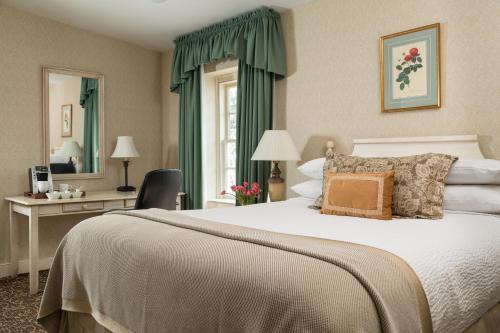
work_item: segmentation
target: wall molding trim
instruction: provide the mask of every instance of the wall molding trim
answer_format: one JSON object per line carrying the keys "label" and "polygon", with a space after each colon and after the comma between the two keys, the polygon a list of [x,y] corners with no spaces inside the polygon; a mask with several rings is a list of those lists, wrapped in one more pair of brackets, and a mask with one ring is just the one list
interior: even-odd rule
{"label": "wall molding trim", "polygon": [[[39,261],[39,270],[46,270],[50,268],[53,260],[53,257],[48,257],[44,258],[40,258]],[[29,259],[26,259],[18,261],[18,266],[19,268],[18,273],[21,274],[28,273],[29,271]],[[1,264],[0,265],[0,278],[8,277],[10,274],[10,269],[11,263],[3,263]]]}

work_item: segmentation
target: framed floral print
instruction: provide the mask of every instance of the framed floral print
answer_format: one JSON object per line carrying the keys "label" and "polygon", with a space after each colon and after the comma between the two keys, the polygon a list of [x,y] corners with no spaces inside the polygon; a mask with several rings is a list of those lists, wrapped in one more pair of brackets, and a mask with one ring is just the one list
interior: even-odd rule
{"label": "framed floral print", "polygon": [[439,108],[441,103],[440,88],[440,23],[434,24],[385,36],[380,38],[380,61],[381,83],[381,112],[390,112]]}
{"label": "framed floral print", "polygon": [[72,135],[72,104],[68,104],[66,105],[62,105],[61,110],[61,137],[71,137]]}

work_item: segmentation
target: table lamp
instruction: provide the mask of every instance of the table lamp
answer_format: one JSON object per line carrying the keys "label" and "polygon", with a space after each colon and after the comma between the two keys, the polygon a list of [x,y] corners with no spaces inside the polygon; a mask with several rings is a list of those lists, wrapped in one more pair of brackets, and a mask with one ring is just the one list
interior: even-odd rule
{"label": "table lamp", "polygon": [[119,186],[116,190],[122,192],[135,191],[136,188],[128,185],[128,172],[129,158],[134,158],[140,156],[135,146],[134,142],[133,137],[129,136],[118,136],[116,146],[111,158],[123,158],[123,164],[125,171],[125,186]]}
{"label": "table lamp", "polygon": [[68,157],[69,159],[68,164],[73,165],[75,166],[75,170],[78,172],[82,171],[81,170],[79,161],[75,164],[73,160],[71,159],[74,157],[78,159],[83,155],[82,150],[78,143],[75,141],[71,141],[67,140],[69,141],[64,141],[64,142],[61,148],[60,155],[64,157]]}
{"label": "table lamp", "polygon": [[300,155],[296,148],[288,131],[284,130],[266,130],[259,143],[252,157],[252,160],[257,161],[273,161],[273,167],[269,181],[269,194],[271,201],[282,201],[286,199],[285,191],[286,189],[284,179],[280,178],[281,172],[278,166],[279,161],[296,161],[300,160]]}

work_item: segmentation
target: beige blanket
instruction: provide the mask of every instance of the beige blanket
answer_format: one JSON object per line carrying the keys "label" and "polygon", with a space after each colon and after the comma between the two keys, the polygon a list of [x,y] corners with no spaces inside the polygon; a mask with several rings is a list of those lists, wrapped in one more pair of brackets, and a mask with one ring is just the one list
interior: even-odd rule
{"label": "beige blanket", "polygon": [[93,318],[98,326],[117,332],[412,332],[432,332],[432,325],[426,297],[415,273],[398,257],[384,251],[350,243],[281,234],[202,220],[177,213],[154,210],[119,212],[89,219],[79,224],[69,232],[59,246],[48,279],[39,313],[39,321],[51,332],[71,332],[72,312],[84,313],[86,318]]}

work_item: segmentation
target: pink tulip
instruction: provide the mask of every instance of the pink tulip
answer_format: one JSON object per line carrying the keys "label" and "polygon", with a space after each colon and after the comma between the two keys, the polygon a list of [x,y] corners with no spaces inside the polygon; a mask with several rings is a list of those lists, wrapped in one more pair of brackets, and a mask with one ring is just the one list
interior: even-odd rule
{"label": "pink tulip", "polygon": [[246,187],[250,184],[249,183],[245,181],[244,183],[243,181],[243,186]]}
{"label": "pink tulip", "polygon": [[226,195],[226,191],[224,190],[220,192],[220,195]]}
{"label": "pink tulip", "polygon": [[246,193],[247,196],[251,196],[252,195],[252,191],[248,190]]}
{"label": "pink tulip", "polygon": [[238,188],[237,187],[236,185],[232,185],[231,188],[232,191],[235,192],[236,192]]}

